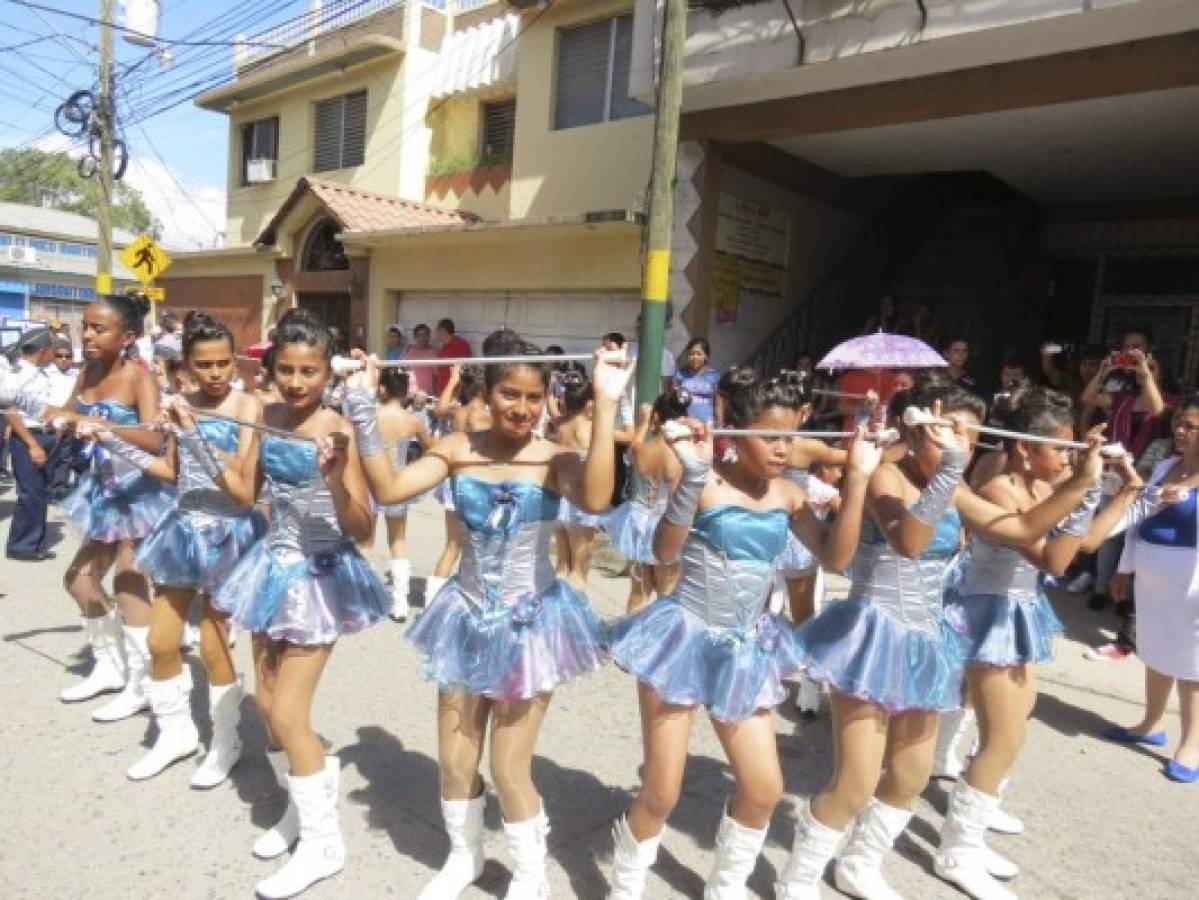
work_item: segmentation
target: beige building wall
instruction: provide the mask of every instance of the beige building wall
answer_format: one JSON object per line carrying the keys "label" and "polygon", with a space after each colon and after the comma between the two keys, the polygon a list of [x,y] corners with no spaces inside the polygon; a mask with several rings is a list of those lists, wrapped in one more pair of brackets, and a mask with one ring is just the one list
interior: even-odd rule
{"label": "beige building wall", "polygon": [[[261,334],[275,321],[276,301],[269,286],[277,279],[276,254],[243,249],[226,249],[213,251],[173,252],[173,264],[163,275],[160,281],[166,292],[167,304],[172,306],[172,281],[177,285],[188,283],[187,293],[189,302],[220,308],[227,306],[222,297],[222,284],[249,277],[261,279],[260,309],[261,313]],[[211,284],[208,292],[195,293],[194,283],[195,279],[206,279]],[[244,285],[239,285],[239,291],[244,293]]]}
{"label": "beige building wall", "polygon": [[554,77],[557,54],[557,29],[633,11],[630,0],[593,0],[552,6],[521,38],[518,72],[518,101],[510,211],[513,218],[578,215],[591,211],[644,208],[650,168],[653,127],[653,115],[561,130],[553,130]]}

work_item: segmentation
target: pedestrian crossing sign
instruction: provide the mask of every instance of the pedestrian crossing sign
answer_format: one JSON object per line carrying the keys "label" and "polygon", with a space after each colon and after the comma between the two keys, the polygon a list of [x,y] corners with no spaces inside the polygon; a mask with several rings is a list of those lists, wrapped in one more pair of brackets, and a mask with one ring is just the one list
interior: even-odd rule
{"label": "pedestrian crossing sign", "polygon": [[143,284],[150,285],[172,262],[171,257],[159,246],[149,234],[143,234],[126,247],[120,257],[123,264],[134,273]]}

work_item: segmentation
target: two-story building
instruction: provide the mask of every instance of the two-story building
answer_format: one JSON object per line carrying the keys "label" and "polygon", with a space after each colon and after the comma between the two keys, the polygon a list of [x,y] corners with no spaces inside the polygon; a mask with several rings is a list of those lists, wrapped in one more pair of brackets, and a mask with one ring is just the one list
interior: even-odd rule
{"label": "two-story building", "polygon": [[229,115],[226,249],[178,254],[164,281],[170,307],[206,306],[235,324],[242,341],[254,340],[292,303],[318,311],[356,342],[378,349],[387,323],[413,326],[449,315],[472,343],[499,326],[511,327],[535,342],[588,348],[607,330],[631,331],[639,298],[641,225],[648,182],[653,122],[651,107],[628,96],[633,40],[633,0],[564,0],[542,5],[473,0],[324,0],[305,15],[245,42],[235,55],[233,81],[196,97],[196,104]]}
{"label": "two-story building", "polygon": [[[706,0],[689,4],[672,288],[685,322],[709,336],[719,364],[752,360],[769,369],[862,330],[875,314],[881,294],[892,293],[909,328],[935,338],[971,337],[986,379],[1009,348],[1033,357],[1042,338],[1068,344],[1111,340],[1128,325],[1148,325],[1167,371],[1193,385],[1199,372],[1199,7],[1193,0],[853,0]],[[652,98],[660,50],[662,0],[636,0],[631,95]]]}

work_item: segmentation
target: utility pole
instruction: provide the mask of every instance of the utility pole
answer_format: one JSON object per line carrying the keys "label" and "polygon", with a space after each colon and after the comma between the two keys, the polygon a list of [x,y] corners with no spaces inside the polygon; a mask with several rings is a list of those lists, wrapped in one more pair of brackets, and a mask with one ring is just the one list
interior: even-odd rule
{"label": "utility pole", "polygon": [[666,0],[664,9],[663,40],[654,141],[642,290],[636,398],[637,405],[654,402],[661,390],[661,362],[669,294],[673,221],[673,197],[682,93],[687,14],[687,0]]}
{"label": "utility pole", "polygon": [[98,233],[95,286],[97,294],[111,294],[113,290],[112,267],[112,207],[114,183],[113,172],[113,135],[115,102],[112,94],[113,80],[113,57],[112,0],[101,0],[99,49],[98,98],[96,109],[96,123],[99,130],[100,156],[97,174],[99,186]]}

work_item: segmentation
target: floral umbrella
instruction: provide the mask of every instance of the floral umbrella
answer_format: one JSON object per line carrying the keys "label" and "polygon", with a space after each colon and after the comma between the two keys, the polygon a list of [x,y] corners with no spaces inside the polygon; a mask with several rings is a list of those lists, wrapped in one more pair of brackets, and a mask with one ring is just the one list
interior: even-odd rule
{"label": "floral umbrella", "polygon": [[817,368],[828,370],[877,369],[897,369],[947,367],[948,363],[941,355],[919,339],[903,335],[890,334],[880,331],[873,334],[853,338],[836,346],[818,362]]}

